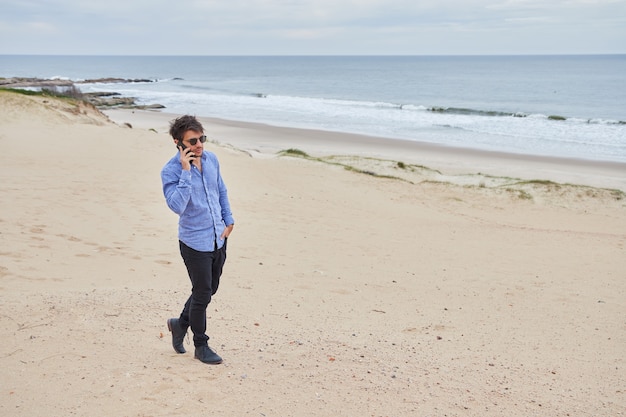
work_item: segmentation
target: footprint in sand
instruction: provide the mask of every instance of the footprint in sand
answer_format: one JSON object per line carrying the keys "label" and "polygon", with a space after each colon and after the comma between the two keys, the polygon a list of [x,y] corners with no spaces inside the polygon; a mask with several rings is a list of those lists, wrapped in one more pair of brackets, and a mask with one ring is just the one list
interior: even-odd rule
{"label": "footprint in sand", "polygon": [[[28,231],[32,234],[36,235],[40,235],[45,233],[45,225],[36,225]],[[43,241],[45,237],[37,236],[30,236],[31,241],[32,240]]]}
{"label": "footprint in sand", "polygon": [[60,238],[63,238],[69,241],[74,242],[79,242],[82,240],[72,235],[60,234],[55,235]]}

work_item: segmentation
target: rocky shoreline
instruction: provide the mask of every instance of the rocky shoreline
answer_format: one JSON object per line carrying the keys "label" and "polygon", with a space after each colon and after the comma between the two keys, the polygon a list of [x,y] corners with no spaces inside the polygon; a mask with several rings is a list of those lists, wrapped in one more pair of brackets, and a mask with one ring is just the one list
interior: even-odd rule
{"label": "rocky shoreline", "polygon": [[160,104],[141,105],[137,104],[135,97],[123,97],[121,94],[113,92],[103,92],[83,93],[77,85],[101,83],[113,84],[117,83],[121,84],[126,83],[150,83],[156,81],[149,79],[140,79],[104,78],[75,81],[64,79],[48,79],[21,77],[11,77],[9,78],[0,78],[0,88],[33,88],[43,90],[49,90],[59,95],[65,95],[84,100],[92,104],[98,108],[123,108],[146,109],[162,109],[166,107]]}

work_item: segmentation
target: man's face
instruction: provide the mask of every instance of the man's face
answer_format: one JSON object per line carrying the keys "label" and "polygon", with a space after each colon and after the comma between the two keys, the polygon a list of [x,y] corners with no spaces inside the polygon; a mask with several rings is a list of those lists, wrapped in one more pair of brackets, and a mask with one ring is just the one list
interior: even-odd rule
{"label": "man's face", "polygon": [[[191,130],[189,130],[184,133],[182,141],[185,146],[191,149],[194,154],[199,157],[202,155],[203,149],[203,144],[201,141],[203,134],[202,132],[198,132]],[[195,145],[190,142],[196,142]]]}

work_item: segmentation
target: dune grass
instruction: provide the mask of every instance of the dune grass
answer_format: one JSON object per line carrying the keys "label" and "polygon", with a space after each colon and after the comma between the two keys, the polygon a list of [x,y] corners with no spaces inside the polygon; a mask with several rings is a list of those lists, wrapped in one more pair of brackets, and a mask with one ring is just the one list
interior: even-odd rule
{"label": "dune grass", "polygon": [[500,189],[521,200],[533,200],[535,195],[568,195],[579,198],[592,198],[597,199],[608,198],[615,201],[626,200],[626,193],[618,189],[609,189],[537,179],[529,180],[507,177],[498,177],[481,173],[452,175],[444,175],[440,171],[421,165],[368,157],[334,155],[323,157],[314,157],[299,149],[291,148],[278,152],[279,156],[290,156],[342,167],[348,171],[383,179],[398,180],[412,184],[431,184],[454,185],[472,189]]}

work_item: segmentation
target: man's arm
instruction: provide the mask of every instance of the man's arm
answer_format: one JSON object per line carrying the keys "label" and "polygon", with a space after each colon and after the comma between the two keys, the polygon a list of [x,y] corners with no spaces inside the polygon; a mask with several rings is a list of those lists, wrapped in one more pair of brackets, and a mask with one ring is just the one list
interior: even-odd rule
{"label": "man's arm", "polygon": [[187,206],[191,196],[191,172],[188,170],[182,170],[178,173],[170,166],[166,166],[161,173],[163,187],[163,191],[168,207],[177,214],[181,215]]}

